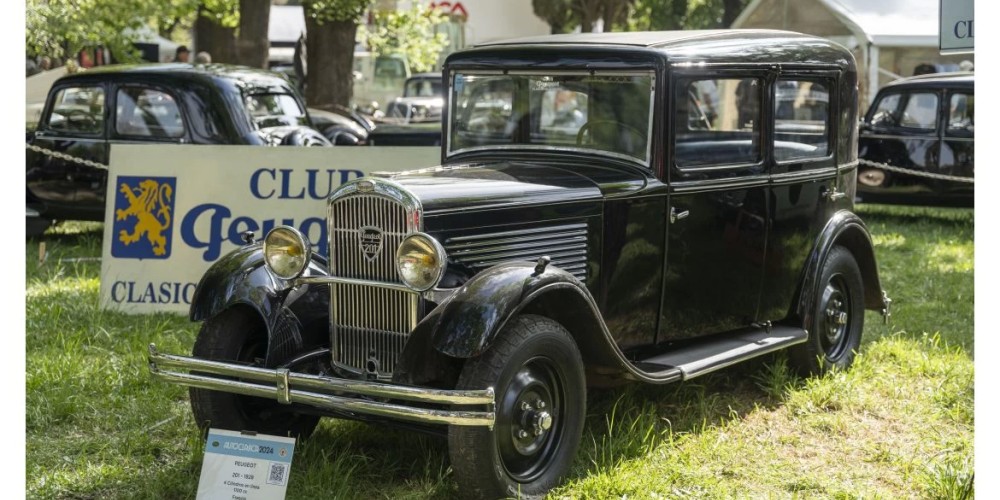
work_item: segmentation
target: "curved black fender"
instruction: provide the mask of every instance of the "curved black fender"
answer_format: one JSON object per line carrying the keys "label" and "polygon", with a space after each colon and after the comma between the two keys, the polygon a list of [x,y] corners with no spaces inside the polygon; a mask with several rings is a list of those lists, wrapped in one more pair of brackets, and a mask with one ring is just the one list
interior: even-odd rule
{"label": "curved black fender", "polygon": [[[199,282],[192,298],[189,314],[191,321],[203,321],[233,307],[248,307],[257,313],[267,327],[268,339],[268,352],[265,364],[269,367],[277,366],[308,347],[320,346],[327,342],[329,303],[328,287],[320,285],[304,285],[292,288],[288,282],[273,275],[265,267],[262,244],[259,242],[243,246],[222,257],[209,268]],[[326,259],[313,253],[304,276],[326,276]]]}
{"label": "curved black fender", "polygon": [[599,379],[616,379],[625,376],[651,382],[661,381],[634,367],[619,349],[605,323],[595,301],[583,283],[568,272],[551,265],[539,272],[534,262],[510,262],[495,266],[476,275],[444,300],[420,322],[410,335],[394,372],[394,380],[400,383],[448,385],[456,380],[464,359],[477,357],[488,349],[510,319],[520,313],[538,314],[551,318],[566,327],[574,338],[587,364],[588,376],[592,382]]}
{"label": "curved black fender", "polygon": [[816,299],[817,288],[816,284],[824,262],[835,245],[841,245],[851,252],[859,266],[864,284],[864,301],[866,309],[880,310],[884,316],[888,314],[889,301],[881,287],[873,244],[867,227],[860,217],[848,210],[840,210],[832,216],[815,241],[803,272],[798,299],[794,312],[806,326],[811,324],[812,305]]}

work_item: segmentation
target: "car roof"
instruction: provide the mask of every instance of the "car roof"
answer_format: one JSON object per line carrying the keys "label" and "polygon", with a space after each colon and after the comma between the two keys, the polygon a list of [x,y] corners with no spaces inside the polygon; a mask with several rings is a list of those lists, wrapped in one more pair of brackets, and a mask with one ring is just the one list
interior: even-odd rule
{"label": "car roof", "polygon": [[884,86],[883,89],[916,88],[926,88],[930,87],[935,88],[953,87],[972,88],[974,85],[974,72],[950,72],[948,73],[934,73],[902,78],[894,81]]}
{"label": "car roof", "polygon": [[526,60],[517,53],[530,53],[530,57],[547,55],[555,64],[560,57],[564,60],[605,56],[610,52],[635,54],[641,57],[657,57],[671,63],[717,63],[728,62],[751,63],[777,63],[811,65],[819,64],[855,68],[854,58],[844,47],[827,39],[789,31],[757,29],[726,29],[722,30],[692,30],[643,32],[576,33],[525,37],[477,44],[474,48],[452,54],[447,63],[459,63],[483,57],[506,57],[512,60]]}
{"label": "car roof", "polygon": [[105,81],[120,79],[124,81],[133,80],[154,80],[159,83],[167,84],[185,82],[192,82],[210,86],[231,86],[246,89],[250,91],[275,91],[288,92],[291,87],[286,78],[281,74],[261,69],[242,66],[218,64],[158,63],[143,64],[113,65],[95,67],[87,70],[61,77],[56,83]]}

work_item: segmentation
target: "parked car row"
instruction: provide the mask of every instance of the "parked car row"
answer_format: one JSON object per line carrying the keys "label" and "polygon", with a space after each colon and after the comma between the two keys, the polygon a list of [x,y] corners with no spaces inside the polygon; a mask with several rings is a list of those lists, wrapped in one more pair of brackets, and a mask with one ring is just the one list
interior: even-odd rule
{"label": "parked car row", "polygon": [[[440,72],[417,74],[407,79],[401,96],[389,103],[386,116],[376,122],[344,107],[327,110],[307,108],[294,86],[278,73],[224,65],[160,64],[104,67],[60,78],[52,87],[36,128],[28,133],[29,144],[105,164],[111,144],[144,142],[197,144],[441,146],[445,88]],[[882,88],[860,125],[858,201],[973,206],[974,178],[974,76],[970,73],[924,75],[900,80]],[[29,210],[29,234],[38,234],[53,219],[102,220],[107,173],[103,170],[29,150],[27,154],[27,206]],[[776,91],[776,134],[796,133],[787,125],[800,129],[825,118],[828,106],[826,89],[812,82],[783,82]],[[586,111],[586,103],[570,93],[546,96],[553,108],[542,119],[556,127],[577,122]],[[691,89],[690,123],[707,123],[717,115],[718,90],[711,84],[702,83]],[[469,113],[468,118],[482,122],[497,113],[489,99],[479,99],[474,110],[464,109],[465,103],[452,101],[453,113]]]}

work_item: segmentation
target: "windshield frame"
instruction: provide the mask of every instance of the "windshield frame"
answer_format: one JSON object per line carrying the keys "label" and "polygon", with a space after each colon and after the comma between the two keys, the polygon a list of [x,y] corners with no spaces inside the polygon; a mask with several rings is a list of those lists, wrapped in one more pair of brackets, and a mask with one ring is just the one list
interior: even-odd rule
{"label": "windshield frame", "polygon": [[[445,95],[447,118],[443,148],[445,159],[464,154],[487,151],[541,151],[578,153],[604,156],[627,161],[641,165],[647,169],[651,168],[653,155],[656,100],[656,90],[658,83],[658,71],[651,66],[632,69],[611,68],[607,69],[596,68],[587,70],[577,69],[515,70],[491,70],[452,68],[448,69]],[[513,144],[499,144],[475,146],[452,150],[452,128],[454,121],[454,82],[457,74],[474,76],[601,76],[650,77],[649,101],[647,122],[645,158],[618,152],[586,147],[578,147],[566,145],[536,144],[517,143]]]}

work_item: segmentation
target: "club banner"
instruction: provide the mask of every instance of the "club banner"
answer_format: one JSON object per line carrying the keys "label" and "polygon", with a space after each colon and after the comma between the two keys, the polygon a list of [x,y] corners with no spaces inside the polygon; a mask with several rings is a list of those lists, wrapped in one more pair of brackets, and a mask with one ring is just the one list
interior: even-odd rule
{"label": "club banner", "polygon": [[308,236],[316,251],[326,255],[325,197],[343,183],[377,171],[399,171],[433,166],[440,163],[439,147],[296,147],[145,145],[113,145],[111,153],[102,253],[101,298],[103,307],[130,313],[171,312],[186,313],[197,284],[204,272],[221,256],[243,244],[241,234],[251,230],[259,240],[274,226],[290,224]]}

